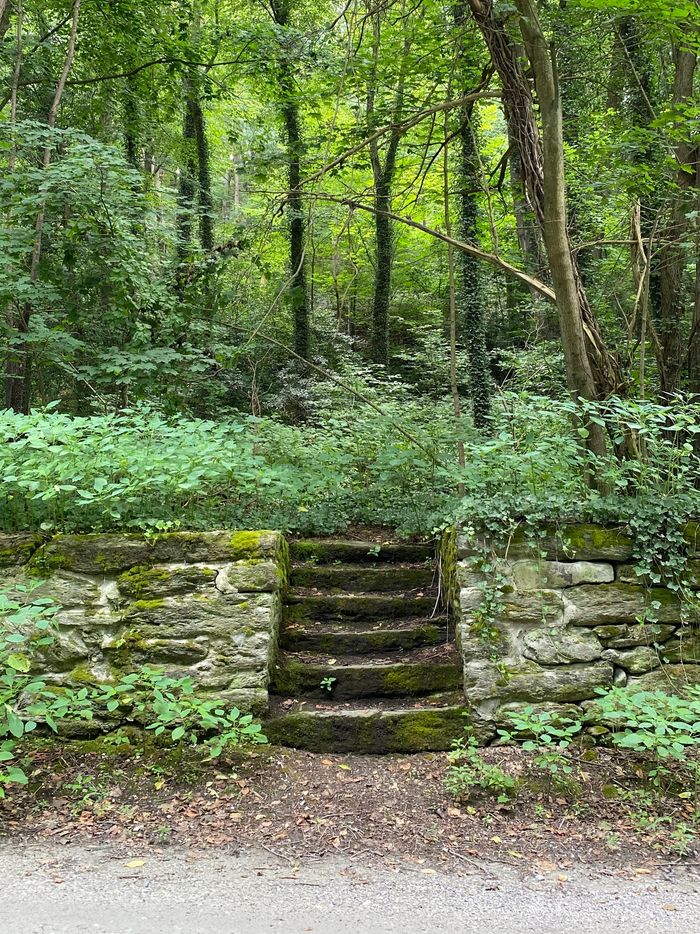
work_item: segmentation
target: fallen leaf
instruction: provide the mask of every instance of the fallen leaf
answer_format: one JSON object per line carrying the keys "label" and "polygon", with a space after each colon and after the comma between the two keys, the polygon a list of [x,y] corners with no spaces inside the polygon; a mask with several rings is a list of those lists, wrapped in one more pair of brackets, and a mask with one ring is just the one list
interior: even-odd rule
{"label": "fallen leaf", "polygon": [[143,859],[135,859],[126,863],[127,868],[138,868],[144,865],[146,861]]}

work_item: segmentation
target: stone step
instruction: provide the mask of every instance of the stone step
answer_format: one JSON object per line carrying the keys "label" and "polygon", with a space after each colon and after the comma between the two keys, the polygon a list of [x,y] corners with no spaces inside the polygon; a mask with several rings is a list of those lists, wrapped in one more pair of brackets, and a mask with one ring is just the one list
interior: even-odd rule
{"label": "stone step", "polygon": [[413,706],[406,702],[400,706],[375,706],[363,700],[350,704],[330,704],[316,707],[286,710],[282,705],[276,705],[269,720],[264,725],[265,734],[272,743],[304,749],[314,752],[327,752],[369,754],[409,753],[446,750],[462,735],[466,724],[464,701],[461,693],[455,692],[452,696],[432,695],[421,699],[420,705]]}
{"label": "stone step", "polygon": [[423,543],[405,543],[399,542],[385,543],[357,540],[317,539],[296,539],[289,542],[290,557],[295,561],[307,561],[325,565],[332,564],[336,562],[369,564],[382,563],[420,563],[435,558],[435,546],[433,542]]}
{"label": "stone step", "polygon": [[[270,689],[271,693],[290,696],[340,700],[365,697],[408,697],[461,688],[463,683],[463,670],[457,659],[454,646],[445,646],[446,651],[424,649],[406,653],[402,656],[347,657],[339,656],[335,658],[294,656],[282,654],[273,668]],[[430,651],[434,653],[435,660],[426,660]]]}
{"label": "stone step", "polygon": [[291,622],[309,619],[339,621],[353,619],[364,620],[430,617],[436,609],[436,596],[422,597],[382,593],[368,595],[364,594],[301,594],[291,593],[287,595],[284,613],[285,620]]}
{"label": "stone step", "polygon": [[315,565],[311,563],[293,566],[291,570],[290,583],[292,587],[309,588],[333,592],[339,591],[362,592],[402,592],[431,589],[436,579],[436,573],[432,567],[427,564],[423,566],[407,566],[386,564],[367,567],[359,564]]}
{"label": "stone step", "polygon": [[280,633],[280,647],[294,651],[308,651],[330,655],[337,654],[364,654],[397,650],[408,650],[424,646],[432,646],[447,642],[449,637],[448,617],[438,616],[430,619],[399,620],[377,621],[367,626],[352,620],[353,625],[308,620],[302,623],[287,623]]}

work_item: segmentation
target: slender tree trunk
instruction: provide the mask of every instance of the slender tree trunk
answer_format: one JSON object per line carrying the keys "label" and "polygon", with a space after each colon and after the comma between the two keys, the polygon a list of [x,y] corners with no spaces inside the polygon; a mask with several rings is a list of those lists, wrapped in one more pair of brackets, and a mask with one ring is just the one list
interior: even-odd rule
{"label": "slender tree trunk", "polygon": [[[401,66],[392,109],[392,124],[397,128],[389,133],[386,151],[382,162],[377,139],[371,140],[369,146],[374,188],[375,259],[375,277],[372,310],[372,327],[370,347],[370,355],[374,362],[386,365],[389,361],[389,327],[394,249],[392,220],[389,216],[392,210],[392,189],[401,134],[399,126],[403,115],[405,74],[403,68],[410,45],[410,39],[405,39]],[[377,69],[380,45],[381,12],[377,11],[373,18],[373,62],[368,84],[367,97],[367,127],[370,134],[377,129],[375,109],[375,100],[377,88]]]}
{"label": "slender tree trunk", "polygon": [[[541,28],[533,0],[515,0],[520,16],[520,26],[529,60],[533,69],[542,121],[542,198],[541,205],[544,241],[557,300],[568,385],[574,393],[588,400],[595,400],[599,395],[587,347],[583,311],[581,304],[581,288],[572,257],[567,228],[562,116],[561,100],[554,55],[548,45]],[[589,423],[587,445],[592,452],[600,456],[606,454],[607,444],[604,432],[599,426]]]}
{"label": "slender tree trunk", "polygon": [[[474,425],[480,429],[486,428],[489,420],[491,404],[491,383],[490,362],[487,348],[483,293],[481,286],[482,271],[480,262],[476,258],[464,252],[459,253],[459,300],[462,322],[461,334],[468,354],[471,400]],[[476,150],[477,142],[473,127],[471,112],[465,112],[461,117],[459,133],[459,239],[469,243],[476,243],[478,238],[478,218],[479,212],[477,196],[479,185],[478,159]]]}
{"label": "slender tree trunk", "polygon": [[[287,212],[289,228],[289,253],[290,295],[294,334],[294,346],[296,354],[305,360],[309,359],[311,348],[310,309],[307,282],[306,233],[306,218],[301,187],[302,174],[301,169],[304,151],[299,108],[299,94],[295,79],[293,63],[288,56],[288,49],[282,47],[279,68],[279,84],[281,100],[281,113],[287,146],[288,178]],[[289,26],[293,0],[270,0],[270,12],[275,23],[283,27]]]}
{"label": "slender tree trunk", "polygon": [[195,156],[195,129],[192,110],[187,101],[185,107],[182,136],[183,148],[183,157],[178,179],[177,210],[177,257],[179,265],[184,263],[188,257],[191,245],[195,204],[195,179],[197,170]]}
{"label": "slender tree trunk", "polygon": [[306,221],[304,205],[301,190],[301,163],[303,148],[297,102],[290,74],[286,90],[286,99],[283,105],[283,117],[288,149],[288,187],[289,191],[287,208],[289,220],[290,274],[291,281],[290,290],[294,330],[294,345],[296,353],[305,360],[309,358],[311,347],[307,281],[306,274]]}
{"label": "slender tree trunk", "polygon": [[[31,398],[31,357],[25,345],[10,353],[6,366],[5,389],[6,406],[16,412],[29,413]],[[69,39],[63,66],[48,113],[46,123],[50,129],[54,129],[58,112],[75,53],[81,0],[73,0]],[[33,246],[30,264],[30,281],[33,286],[37,283],[42,249],[43,233],[46,211],[46,199],[41,200],[35,221]],[[29,333],[30,321],[33,309],[31,301],[27,301],[21,307],[14,325],[20,340]],[[51,146],[46,146],[42,153],[41,171],[46,172],[51,160]]]}
{"label": "slender tree trunk", "polygon": [[[662,240],[666,245],[658,253],[659,297],[660,301],[658,329],[663,357],[660,361],[661,389],[663,395],[668,397],[678,389],[685,359],[684,334],[685,321],[684,280],[684,271],[688,256],[686,242],[690,235],[688,215],[693,205],[693,192],[696,176],[697,149],[687,140],[676,145],[675,156],[679,167],[676,176],[676,191],[672,202],[668,226],[662,234]],[[695,52],[675,48],[673,55],[675,67],[672,103],[677,106],[686,103],[692,96],[696,62]]]}
{"label": "slender tree trunk", "polygon": [[197,160],[197,188],[199,219],[199,234],[202,247],[204,251],[211,252],[214,248],[213,211],[213,200],[211,188],[210,163],[209,147],[206,132],[206,123],[196,82],[193,77],[190,81],[190,94],[187,102],[195,140]]}

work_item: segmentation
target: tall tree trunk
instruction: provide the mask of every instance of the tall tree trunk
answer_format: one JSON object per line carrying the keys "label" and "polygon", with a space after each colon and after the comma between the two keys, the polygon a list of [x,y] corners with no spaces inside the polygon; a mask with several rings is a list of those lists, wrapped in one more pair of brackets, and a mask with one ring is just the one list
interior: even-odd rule
{"label": "tall tree trunk", "polygon": [[[481,285],[482,267],[477,258],[465,252],[459,252],[459,304],[461,312],[461,332],[468,356],[471,399],[473,420],[476,427],[482,429],[488,425],[491,406],[491,383],[490,362],[487,348],[483,293]],[[479,175],[476,138],[472,121],[473,114],[467,110],[461,117],[459,132],[459,239],[469,243],[477,243],[479,209],[477,195],[479,184]]]}
{"label": "tall tree trunk", "polygon": [[213,213],[213,200],[211,188],[210,163],[209,147],[206,132],[206,123],[202,107],[196,76],[192,76],[189,83],[190,91],[187,102],[187,106],[190,112],[190,118],[194,135],[197,161],[197,190],[199,221],[199,234],[202,247],[204,251],[211,252],[214,248]]}
{"label": "tall tree trunk", "polygon": [[[542,197],[541,206],[544,241],[557,298],[562,342],[569,388],[576,394],[590,400],[598,399],[602,386],[597,386],[586,342],[585,322],[581,301],[582,289],[572,257],[567,228],[562,116],[561,100],[554,52],[548,47],[533,0],[515,0],[520,16],[520,28],[534,76],[542,120]],[[589,422],[587,445],[594,454],[603,456],[607,451],[606,433],[598,426]]]}
{"label": "tall tree trunk", "polygon": [[[16,412],[29,413],[31,400],[31,369],[32,361],[24,339],[29,332],[30,322],[33,309],[31,299],[22,305],[14,323],[20,343],[8,356],[5,379],[5,396],[6,406]],[[60,74],[46,120],[47,126],[52,130],[55,126],[58,112],[75,53],[81,0],[73,0],[71,12],[71,25],[67,49],[62,70]],[[35,221],[33,246],[29,271],[31,284],[35,285],[38,279],[41,256],[46,209],[45,197],[40,203]],[[41,171],[46,171],[51,161],[51,146],[46,146],[42,153]]]}
{"label": "tall tree trunk", "polygon": [[182,137],[183,149],[183,157],[179,172],[177,202],[177,259],[180,264],[184,263],[188,256],[191,246],[195,200],[195,183],[196,171],[195,148],[195,129],[192,110],[187,99],[185,106]]}
{"label": "tall tree trunk", "polygon": [[[540,138],[530,87],[514,44],[503,22],[494,15],[492,0],[468,0],[502,82],[504,108],[512,136],[517,141],[522,173],[530,202],[542,234],[556,296],[569,390],[588,399],[603,398],[621,389],[622,381],[617,361],[608,352],[585,294],[577,266],[572,257],[566,222],[566,194],[564,176],[561,100],[553,55],[542,31],[535,5],[531,0],[515,0],[520,16],[520,30],[534,75],[542,119],[544,140]],[[588,446],[603,450],[605,441],[597,430],[592,430]]]}
{"label": "tall tree trunk", "polygon": [[[287,147],[288,179],[287,212],[289,228],[289,266],[290,286],[289,290],[294,332],[294,348],[297,355],[305,360],[309,359],[311,348],[310,310],[307,284],[306,221],[301,185],[302,175],[301,168],[304,152],[299,109],[299,94],[295,79],[293,63],[289,57],[287,48],[282,48],[279,69],[279,80],[282,118]],[[270,10],[273,20],[279,26],[286,27],[290,24],[292,0],[270,0]]]}
{"label": "tall tree trunk", "polygon": [[306,270],[307,266],[306,249],[306,220],[301,188],[301,162],[303,150],[297,100],[291,75],[287,76],[285,99],[283,106],[283,117],[288,150],[288,198],[289,236],[290,291],[294,330],[294,345],[296,353],[305,360],[309,358],[311,342]]}
{"label": "tall tree trunk", "polygon": [[[693,206],[693,192],[696,176],[697,150],[690,141],[683,141],[675,147],[675,155],[678,166],[676,177],[676,190],[672,201],[668,225],[662,233],[662,240],[665,245],[658,253],[659,297],[660,301],[658,329],[662,356],[660,361],[661,389],[663,395],[669,396],[678,389],[685,359],[684,334],[685,323],[684,278],[683,274],[688,257],[686,242],[690,235],[689,213]],[[696,62],[695,52],[675,47],[673,54],[675,67],[672,102],[674,106],[683,105],[692,97]]]}
{"label": "tall tree trunk", "polygon": [[[383,160],[381,156],[377,138],[371,139],[369,149],[374,188],[374,204],[375,244],[376,248],[370,355],[374,362],[386,365],[389,361],[389,324],[394,253],[393,226],[389,214],[392,209],[392,190],[401,135],[400,124],[403,115],[405,74],[404,66],[411,41],[407,36],[404,43],[402,60],[392,108],[392,123],[395,128],[390,132]],[[368,129],[370,136],[377,128],[375,105],[378,78],[377,73],[381,33],[381,13],[378,9],[373,15],[373,60],[368,83],[366,108]]]}

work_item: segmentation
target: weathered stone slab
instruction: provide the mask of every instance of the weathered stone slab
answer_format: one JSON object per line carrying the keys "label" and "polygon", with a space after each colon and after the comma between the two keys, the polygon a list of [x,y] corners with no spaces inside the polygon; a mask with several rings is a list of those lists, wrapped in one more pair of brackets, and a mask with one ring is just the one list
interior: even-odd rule
{"label": "weathered stone slab", "polygon": [[628,689],[638,691],[654,691],[659,690],[669,693],[677,693],[682,694],[688,686],[700,685],[700,664],[665,664],[651,672],[635,677],[630,677],[628,681]]}
{"label": "weathered stone slab", "polygon": [[160,566],[137,565],[121,573],[117,578],[116,583],[121,597],[128,600],[153,600],[197,591],[203,589],[214,589],[216,577],[219,572],[217,567],[198,565]]}
{"label": "weathered stone slab", "polygon": [[564,595],[566,621],[574,625],[591,626],[627,624],[634,623],[647,616],[664,623],[680,623],[682,616],[680,601],[674,593],[662,587],[657,587],[646,589],[640,586],[615,582],[610,584],[590,585],[583,585],[567,590]]}
{"label": "weathered stone slab", "polygon": [[523,591],[539,590],[543,588],[567,588],[584,583],[592,584],[612,582],[616,577],[612,564],[601,562],[575,561],[568,562],[539,560],[519,560],[505,563],[504,571],[510,576],[516,589]]}
{"label": "weathered stone slab", "polygon": [[590,664],[574,664],[558,667],[547,668],[528,661],[518,665],[488,661],[477,661],[465,665],[465,695],[468,703],[482,710],[485,703],[498,701],[498,705],[510,702],[575,702],[595,697],[597,688],[611,687],[613,675],[613,664],[601,660]]}
{"label": "weathered stone slab", "polygon": [[0,533],[0,568],[22,565],[28,562],[33,554],[40,546],[44,537],[38,533],[18,532],[16,533]]}
{"label": "weathered stone slab", "polygon": [[284,584],[283,570],[278,563],[270,560],[254,560],[237,561],[223,566],[218,574],[215,585],[217,589],[223,593],[236,593],[275,592]]}
{"label": "weathered stone slab", "polygon": [[607,649],[603,651],[602,657],[607,660],[624,669],[628,674],[633,675],[641,674],[652,671],[661,665],[661,660],[657,651],[647,646],[639,646],[629,649]]}
{"label": "weathered stone slab", "polygon": [[664,661],[672,663],[700,663],[700,633],[695,629],[689,629],[685,628],[677,631],[679,638],[677,638],[665,643],[660,649],[660,653]]}
{"label": "weathered stone slab", "polygon": [[140,629],[149,626],[149,631],[158,632],[162,638],[193,638],[199,635],[230,637],[232,633],[239,631],[252,635],[259,631],[268,632],[270,627],[270,618],[276,597],[271,594],[260,594],[248,595],[215,593],[211,595],[184,596],[178,599],[171,598],[137,601],[128,605],[121,616],[128,627]]}
{"label": "weathered stone slab", "polygon": [[458,534],[457,547],[459,557],[464,558],[493,551],[497,555],[514,559],[532,559],[617,562],[630,560],[633,554],[633,540],[621,530],[589,524],[573,524],[560,527],[548,526],[534,539],[524,528],[517,529],[510,539],[503,542],[487,536],[479,536],[471,541],[462,533]]}
{"label": "weathered stone slab", "polygon": [[646,623],[628,625],[624,624],[616,625],[597,626],[593,630],[604,645],[610,648],[629,648],[640,645],[653,645],[665,642],[676,632],[677,626],[670,624],[652,624]]}
{"label": "weathered stone slab", "polygon": [[55,537],[36,553],[32,561],[39,570],[59,568],[76,572],[103,576],[119,574],[137,565],[172,564],[223,564],[236,561],[268,559],[282,563],[285,555],[284,539],[279,532],[241,532],[218,531],[214,532],[178,532],[149,536],[134,534],[100,534],[60,535]]}
{"label": "weathered stone slab", "polygon": [[544,665],[557,665],[575,662],[590,662],[601,658],[602,646],[599,640],[593,633],[586,630],[554,627],[541,627],[526,633],[523,637],[523,653],[525,657]]}

